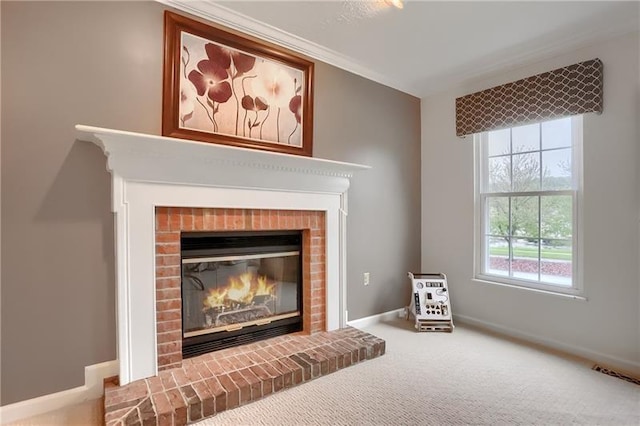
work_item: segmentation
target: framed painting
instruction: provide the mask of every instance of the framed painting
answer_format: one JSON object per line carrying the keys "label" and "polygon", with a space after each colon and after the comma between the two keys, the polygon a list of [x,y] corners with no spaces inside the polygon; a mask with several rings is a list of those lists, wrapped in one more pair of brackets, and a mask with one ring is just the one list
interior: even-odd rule
{"label": "framed painting", "polygon": [[165,16],[165,29],[162,132],[165,136],[308,156],[312,156],[313,114],[313,63],[285,49],[224,30],[166,11]]}

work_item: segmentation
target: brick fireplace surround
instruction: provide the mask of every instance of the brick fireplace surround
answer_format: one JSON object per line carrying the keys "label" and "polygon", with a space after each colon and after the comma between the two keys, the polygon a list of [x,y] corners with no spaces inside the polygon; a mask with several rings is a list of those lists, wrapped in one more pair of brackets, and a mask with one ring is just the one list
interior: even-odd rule
{"label": "brick fireplace surround", "polygon": [[[362,165],[254,150],[78,125],[78,139],[99,145],[107,157],[107,168],[112,174],[112,208],[115,215],[115,227],[119,385],[110,384],[105,387],[105,422],[109,425],[182,425],[255,400],[270,394],[383,354],[386,344],[379,338],[346,326],[346,239],[347,191],[353,173],[370,168]],[[180,231],[208,231],[245,230],[303,230],[303,331],[182,360],[180,264]]]}
{"label": "brick fireplace surround", "polygon": [[[133,382],[121,387],[111,384],[105,387],[105,424],[109,426],[140,425],[184,425],[259,399],[270,394],[355,364],[385,354],[385,341],[350,327],[331,332],[325,332],[325,213],[318,211],[301,211],[246,209],[183,208],[156,207],[156,305],[159,376]],[[181,352],[182,344],[180,254],[180,231],[228,231],[233,230],[303,230],[303,331],[183,360]]]}
{"label": "brick fireplace surround", "polygon": [[181,366],[182,356],[181,289],[180,264],[180,231],[285,230],[303,230],[303,331],[310,334],[325,330],[325,212],[248,209],[183,208],[156,207],[156,304],[158,363],[159,371]]}

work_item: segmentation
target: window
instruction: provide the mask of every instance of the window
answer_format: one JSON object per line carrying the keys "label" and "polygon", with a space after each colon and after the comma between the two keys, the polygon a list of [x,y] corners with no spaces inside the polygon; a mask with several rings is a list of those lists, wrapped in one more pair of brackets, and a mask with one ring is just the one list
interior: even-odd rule
{"label": "window", "polygon": [[475,135],[476,151],[476,278],[502,283],[572,294],[579,293],[577,270],[577,237],[582,135],[582,115],[483,133]]}

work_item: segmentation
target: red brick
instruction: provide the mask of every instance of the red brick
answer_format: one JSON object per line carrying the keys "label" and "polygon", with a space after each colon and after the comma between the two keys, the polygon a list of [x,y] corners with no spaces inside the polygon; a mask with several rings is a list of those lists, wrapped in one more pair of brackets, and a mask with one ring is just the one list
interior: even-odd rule
{"label": "red brick", "polygon": [[220,383],[224,388],[227,394],[227,409],[231,409],[236,407],[239,405],[240,397],[240,393],[238,388],[234,381],[228,376],[228,375],[224,374],[217,377]]}
{"label": "red brick", "polygon": [[254,375],[261,381],[262,385],[262,396],[265,396],[273,392],[273,378],[260,366],[256,365],[249,368]]}
{"label": "red brick", "polygon": [[293,385],[300,384],[303,380],[303,374],[302,367],[287,357],[285,357],[278,360],[283,364],[287,366],[292,372]]}
{"label": "red brick", "polygon": [[165,393],[158,393],[151,396],[154,407],[156,412],[157,418],[157,422],[158,426],[172,425],[173,411],[173,407],[168,397]]}
{"label": "red brick", "polygon": [[179,320],[174,320],[170,321],[166,321],[158,322],[157,325],[157,333],[162,333],[180,331],[181,329],[181,321]]}
{"label": "red brick", "polygon": [[157,263],[155,263],[157,267],[178,266],[180,265],[180,256],[178,255],[157,255],[155,259]]}
{"label": "red brick", "polygon": [[180,209],[178,208],[170,208],[169,211],[169,230],[176,231],[180,231],[181,229],[181,220]]}
{"label": "red brick", "polygon": [[251,357],[244,354],[238,354],[234,357],[238,360],[238,367],[241,368],[248,367],[257,363],[253,361]]}
{"label": "red brick", "polygon": [[277,229],[278,227],[278,223],[279,219],[278,218],[278,212],[274,210],[271,210],[269,214],[269,222],[268,229]]}
{"label": "red brick", "polygon": [[224,373],[224,370],[216,360],[209,360],[205,362],[206,365],[209,369],[214,375],[219,375]]}
{"label": "red brick", "polygon": [[203,417],[208,417],[213,415],[216,413],[215,406],[215,398],[212,394],[210,389],[203,380],[192,384],[193,388],[196,392],[202,403],[202,413]]}
{"label": "red brick", "polygon": [[203,378],[200,374],[197,368],[193,365],[184,365],[183,368],[190,382],[191,383],[202,380]]}
{"label": "red brick", "polygon": [[164,207],[156,207],[155,215],[156,223],[156,230],[161,231],[165,231],[169,229],[170,225],[168,209]]}
{"label": "red brick", "polygon": [[258,230],[261,229],[261,217],[258,211],[254,210],[249,213],[250,219],[250,229],[254,230]]}
{"label": "red brick", "polygon": [[179,310],[165,310],[163,311],[158,311],[156,317],[158,322],[169,321],[177,320],[181,321],[181,311]]}
{"label": "red brick", "polygon": [[188,418],[189,422],[193,422],[202,419],[202,404],[200,399],[191,384],[183,386],[179,389],[183,395],[184,399],[187,404]]}
{"label": "red brick", "polygon": [[181,309],[181,300],[179,299],[173,299],[169,300],[160,300],[156,302],[156,309],[159,311],[168,311],[172,310]]}
{"label": "red brick", "polygon": [[204,380],[204,381],[207,385],[211,391],[212,395],[213,395],[217,398],[222,395],[226,394],[227,392],[218,379],[217,376],[214,376],[209,378]]}
{"label": "red brick", "polygon": [[216,414],[227,409],[227,393],[220,383],[216,377],[212,377],[212,378],[205,380],[205,382],[211,391],[215,398],[215,408]]}
{"label": "red brick", "polygon": [[156,246],[156,254],[165,255],[175,255],[180,253],[180,244],[176,243],[157,243]]}
{"label": "red brick", "polygon": [[269,210],[256,210],[258,218],[258,227],[255,229],[262,229],[260,230],[268,229],[269,227],[269,219],[270,215]]}
{"label": "red brick", "polygon": [[217,360],[218,363],[222,369],[222,371],[227,373],[231,371],[237,370],[240,366],[241,365],[239,361],[234,357],[227,357],[218,359]]}
{"label": "red brick", "polygon": [[291,354],[290,359],[297,363],[301,368],[302,366],[302,381],[306,381],[311,379],[311,365],[297,354]]}
{"label": "red brick", "polygon": [[233,380],[235,384],[238,388],[240,392],[240,404],[242,405],[246,403],[251,401],[251,388],[250,384],[244,376],[238,371],[230,372],[228,376]]}
{"label": "red brick", "polygon": [[174,231],[170,231],[172,232],[156,232],[155,237],[155,242],[158,243],[180,243],[180,232]]}
{"label": "red brick", "polygon": [[163,388],[162,382],[159,376],[155,376],[150,378],[145,379],[149,390],[149,394],[153,394],[164,391],[164,386]]}
{"label": "red brick", "polygon": [[193,229],[193,209],[191,208],[182,208],[181,211],[181,230],[190,231],[194,230]]}
{"label": "red brick", "polygon": [[211,230],[215,229],[215,214],[212,209],[204,209],[204,215],[203,213],[204,221],[204,230]]}
{"label": "red brick", "polygon": [[216,230],[222,230],[226,229],[226,219],[225,210],[223,209],[215,209],[215,213],[214,228]]}
{"label": "red brick", "polygon": [[170,267],[156,267],[156,277],[160,278],[175,277],[179,278],[181,273],[180,267],[178,266],[172,266]]}
{"label": "red brick", "polygon": [[170,343],[166,343],[158,344],[158,353],[161,354],[166,354],[177,353],[181,352],[182,348],[181,342],[168,342]]}
{"label": "red brick", "polygon": [[204,214],[203,209],[198,208],[194,208],[193,211],[193,226],[194,230],[199,231],[201,231],[205,229],[204,218]]}
{"label": "red brick", "polygon": [[178,387],[173,376],[170,371],[164,371],[166,372],[162,372],[158,375],[160,378],[165,391],[171,389]]}
{"label": "red brick", "polygon": [[249,384],[251,388],[251,400],[255,401],[256,400],[262,397],[262,381],[248,368],[238,371],[246,379]]}
{"label": "red brick", "polygon": [[156,289],[160,289],[175,288],[179,289],[181,285],[181,279],[179,278],[157,278],[156,281]]}
{"label": "red brick", "polygon": [[245,229],[245,218],[244,211],[239,209],[231,209],[231,213],[227,212],[228,217],[226,218],[232,220],[230,225],[229,220],[227,220],[227,229],[240,230]]}
{"label": "red brick", "polygon": [[182,335],[181,330],[176,330],[172,331],[163,333],[158,333],[157,336],[157,344],[166,343],[180,341],[181,341],[182,337]]}
{"label": "red brick", "polygon": [[193,365],[198,370],[198,372],[203,379],[207,379],[214,376],[214,375],[211,371],[207,366],[205,362],[199,362]]}
{"label": "red brick", "polygon": [[171,289],[160,289],[156,290],[156,300],[165,300],[180,299],[181,297],[181,290],[178,288],[173,288]]}
{"label": "red brick", "polygon": [[181,392],[176,388],[170,390],[166,393],[171,404],[173,409],[174,415],[174,425],[185,425],[187,422],[187,405],[183,397]]}

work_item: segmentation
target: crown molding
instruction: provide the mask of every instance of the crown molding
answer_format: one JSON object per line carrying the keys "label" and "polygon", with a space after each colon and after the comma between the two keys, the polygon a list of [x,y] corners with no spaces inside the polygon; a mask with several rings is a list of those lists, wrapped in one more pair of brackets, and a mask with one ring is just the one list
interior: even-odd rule
{"label": "crown molding", "polygon": [[155,0],[160,3],[229,28],[283,47],[298,53],[345,70],[365,78],[417,97],[415,88],[405,82],[380,74],[344,55],[320,45],[220,5],[210,0],[195,1],[181,0]]}

